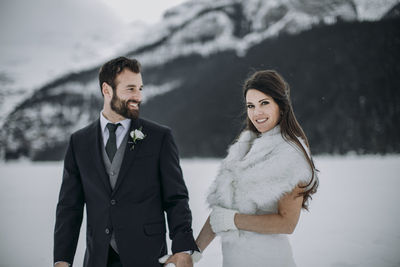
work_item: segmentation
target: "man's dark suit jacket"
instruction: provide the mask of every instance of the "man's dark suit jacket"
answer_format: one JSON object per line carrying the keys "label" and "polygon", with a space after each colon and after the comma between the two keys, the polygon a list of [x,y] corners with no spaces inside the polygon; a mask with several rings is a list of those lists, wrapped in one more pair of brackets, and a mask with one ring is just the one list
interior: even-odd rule
{"label": "man's dark suit jacket", "polygon": [[121,261],[124,267],[143,266],[155,266],[159,267],[158,258],[167,254],[166,237],[166,227],[164,210],[167,214],[170,237],[172,241],[172,253],[188,250],[198,250],[194,240],[191,225],[192,218],[188,203],[188,193],[183,179],[178,156],[178,152],[169,128],[157,124],[143,119],[131,120],[131,127],[129,131],[142,127],[142,132],[147,136],[142,140],[137,141],[132,151],[129,141],[126,149],[118,178],[114,190],[112,190],[104,165],[101,151],[103,144],[99,120],[84,128],[72,134],[65,158],[63,178],[57,207],[54,237],[54,261],[66,261],[72,264],[75,253],[83,215],[84,206],[86,203],[87,219],[87,234],[86,239],[87,245],[84,263],[84,267],[106,267],[111,234],[114,231]]}

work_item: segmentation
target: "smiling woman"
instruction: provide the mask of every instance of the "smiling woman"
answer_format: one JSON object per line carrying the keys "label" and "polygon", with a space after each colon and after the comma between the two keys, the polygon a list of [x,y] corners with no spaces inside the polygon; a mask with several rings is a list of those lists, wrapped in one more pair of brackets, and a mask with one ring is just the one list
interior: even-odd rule
{"label": "smiling woman", "polygon": [[260,133],[264,133],[270,130],[277,125],[280,119],[280,115],[279,106],[271,96],[267,95],[262,92],[255,89],[249,89],[246,96],[247,110],[248,118]]}
{"label": "smiling woman", "polygon": [[211,188],[207,199],[212,211],[205,223],[196,241],[200,249],[204,250],[217,235],[221,236],[223,256],[223,266],[229,267],[244,266],[296,266],[287,234],[292,234],[297,225],[302,207],[307,210],[309,197],[316,192],[318,185],[318,180],[306,136],[295,117],[289,96],[289,86],[279,74],[273,70],[257,71],[244,82],[244,96],[247,107],[247,127],[229,149],[227,157],[223,160],[218,174]]}

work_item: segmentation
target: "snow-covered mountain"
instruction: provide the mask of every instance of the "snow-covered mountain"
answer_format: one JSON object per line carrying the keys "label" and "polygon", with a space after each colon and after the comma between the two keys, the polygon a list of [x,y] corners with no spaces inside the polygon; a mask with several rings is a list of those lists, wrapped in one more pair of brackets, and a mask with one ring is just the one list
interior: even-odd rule
{"label": "snow-covered mountain", "polygon": [[332,24],[338,21],[351,21],[378,20],[392,7],[400,1],[396,0],[375,1],[371,0],[249,0],[219,0],[213,1],[203,0],[201,1],[189,1],[166,12],[162,25],[158,25],[152,32],[152,37],[139,44],[137,48],[133,49],[129,54],[138,57],[146,65],[159,65],[182,55],[197,54],[208,56],[219,51],[230,50],[235,50],[238,55],[244,55],[249,48],[266,39],[283,33],[295,34],[321,24]]}
{"label": "snow-covered mountain", "polygon": [[206,56],[219,51],[234,50],[240,55],[245,55],[246,50],[265,39],[283,33],[295,33],[308,29],[317,24],[331,24],[339,20],[349,21],[356,20],[377,20],[399,0],[373,0],[257,0],[239,1],[235,0],[199,1],[190,1],[166,11],[163,22],[148,29],[147,25],[135,23],[131,25],[123,25],[103,3],[93,0],[80,1],[76,0],[62,1],[42,0],[31,2],[19,0],[4,0],[1,4],[0,29],[2,33],[0,44],[0,125],[17,104],[30,97],[34,90],[57,78],[70,72],[78,72],[98,64],[118,53],[122,53],[138,57],[145,66],[159,65],[177,57],[195,53]]}
{"label": "snow-covered mountain", "polygon": [[71,72],[78,72],[89,67],[96,66],[120,50],[126,51],[128,44],[135,43],[136,38],[131,36],[139,36],[141,31],[147,26],[142,24],[138,27],[126,25],[106,6],[99,0],[37,0],[33,1],[15,0],[2,0],[0,5],[0,126],[2,125],[6,116],[14,109],[16,105],[28,98],[38,89],[50,81]]}
{"label": "snow-covered mountain", "polygon": [[[121,41],[116,44],[106,37],[116,26],[111,27],[110,31],[91,30],[91,32],[103,32],[102,37],[89,42],[76,36],[75,41],[81,41],[83,48],[78,45],[69,52],[78,54],[71,59],[81,59],[81,63],[61,58],[56,65],[49,64],[54,68],[46,73],[38,72],[43,77],[51,77],[32,85],[17,83],[18,79],[10,75],[12,68],[0,67],[1,96],[3,117],[2,122],[4,127],[0,135],[1,150],[0,156],[11,158],[25,156],[32,158],[47,158],[40,153],[49,153],[58,158],[62,155],[66,140],[71,132],[85,125],[98,115],[98,109],[101,102],[97,81],[97,71],[100,63],[117,51],[130,57],[138,58],[145,67],[145,101],[157,95],[180,89],[185,78],[178,75],[173,77],[160,75],[160,70],[173,61],[194,56],[206,59],[225,51],[233,51],[238,57],[245,58],[249,50],[268,39],[286,35],[294,35],[324,25],[332,25],[338,22],[367,21],[380,20],[399,0],[374,1],[370,0],[216,0],[193,0],[168,10],[160,24],[148,28],[131,25],[137,32],[128,32],[126,28]],[[17,91],[14,103],[5,109],[3,103],[10,103],[9,89],[35,88],[34,93],[30,90],[21,91]],[[69,68],[73,71],[57,79],[53,78],[62,74],[56,70]],[[47,53],[41,52],[34,62],[41,61]],[[21,74],[36,74],[22,68]],[[59,42],[52,48],[60,52]],[[54,62],[52,57],[45,62]],[[87,37],[86,32],[79,36]],[[57,67],[65,64],[70,67]],[[34,49],[40,49],[38,44]],[[23,48],[15,51],[25,51]],[[153,72],[146,72],[149,68]]]}
{"label": "snow-covered mountain", "polygon": [[[358,19],[356,7],[352,0],[326,1],[308,1],[288,0],[278,1],[252,0],[244,1],[218,0],[216,1],[191,1],[170,10],[165,15],[164,26],[157,39],[129,53],[137,57],[146,65],[157,65],[183,55],[196,54],[207,56],[220,51],[229,50],[235,50],[238,55],[245,55],[248,49],[258,43],[268,38],[285,33],[293,34],[309,29],[314,25],[321,24],[331,24],[339,20],[351,21]],[[157,43],[162,43],[162,45],[153,46]]]}

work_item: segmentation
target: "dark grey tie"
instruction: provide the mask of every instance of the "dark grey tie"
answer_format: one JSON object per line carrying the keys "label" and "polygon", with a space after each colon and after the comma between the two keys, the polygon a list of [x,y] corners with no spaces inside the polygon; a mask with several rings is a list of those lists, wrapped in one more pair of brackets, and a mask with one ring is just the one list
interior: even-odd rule
{"label": "dark grey tie", "polygon": [[116,139],[116,135],[115,133],[117,128],[121,125],[120,123],[116,124],[109,123],[105,126],[107,127],[109,132],[109,136],[105,149],[108,156],[110,160],[110,162],[112,162],[114,157],[117,150]]}

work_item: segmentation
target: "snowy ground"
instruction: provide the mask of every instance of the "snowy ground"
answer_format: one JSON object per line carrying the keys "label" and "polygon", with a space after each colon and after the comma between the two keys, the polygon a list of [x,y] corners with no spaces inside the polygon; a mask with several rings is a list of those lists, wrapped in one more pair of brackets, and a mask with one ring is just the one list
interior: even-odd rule
{"label": "snowy ground", "polygon": [[[324,266],[335,267],[372,266],[389,267],[400,266],[400,213],[398,207],[400,196],[397,191],[400,186],[400,156],[374,157],[329,157],[316,157],[316,163],[320,171],[320,188],[311,204],[310,212],[303,212],[295,233],[291,236],[293,248],[298,266]],[[1,213],[0,226],[0,267],[51,266],[52,256],[52,239],[56,204],[62,171],[62,163],[39,163],[19,162],[17,163],[0,163],[0,209]],[[205,195],[218,167],[219,160],[205,160],[182,160],[182,166],[191,197],[190,202],[194,217],[193,228],[196,236],[208,214],[205,202]],[[219,240],[215,240],[205,252],[202,261],[196,266],[221,266],[222,261]],[[81,266],[84,248],[84,239],[80,238],[76,260],[76,266]],[[83,228],[81,236],[86,232]]]}

